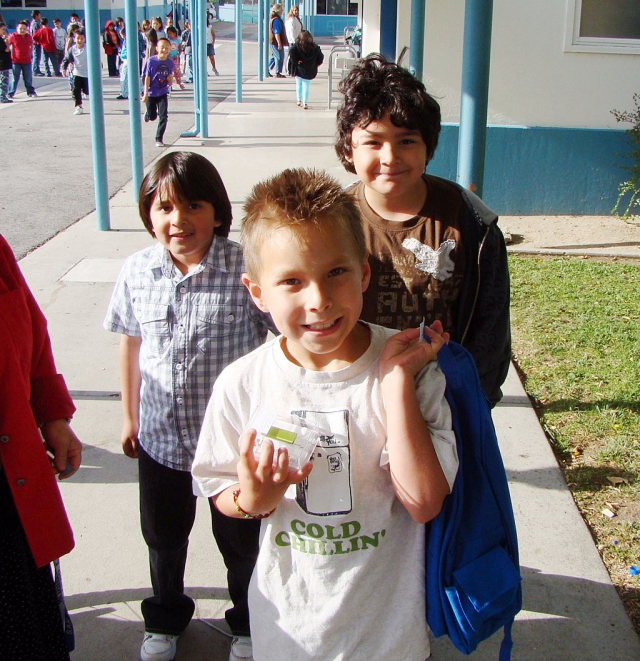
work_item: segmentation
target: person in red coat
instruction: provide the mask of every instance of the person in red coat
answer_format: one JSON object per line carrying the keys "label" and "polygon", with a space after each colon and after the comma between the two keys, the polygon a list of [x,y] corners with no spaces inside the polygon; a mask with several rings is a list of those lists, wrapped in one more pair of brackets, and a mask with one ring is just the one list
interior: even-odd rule
{"label": "person in red coat", "polygon": [[55,478],[64,479],[76,472],[81,462],[81,444],[68,423],[75,409],[62,376],[56,371],[45,319],[22,275],[11,250],[0,234],[0,633],[0,658],[16,661],[68,661],[69,655],[53,579],[49,563],[70,551],[74,545],[73,535]]}
{"label": "person in red coat", "polygon": [[119,74],[116,62],[119,50],[120,40],[115,28],[115,24],[112,20],[108,20],[105,25],[105,29],[103,35],[103,47],[107,57],[108,71],[110,77],[118,77]]}

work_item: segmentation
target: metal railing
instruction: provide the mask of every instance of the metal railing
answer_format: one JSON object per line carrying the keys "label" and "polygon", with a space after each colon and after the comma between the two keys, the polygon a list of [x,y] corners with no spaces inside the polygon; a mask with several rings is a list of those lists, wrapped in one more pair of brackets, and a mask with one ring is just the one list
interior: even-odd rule
{"label": "metal railing", "polygon": [[329,55],[328,80],[328,103],[327,108],[331,110],[333,91],[333,83],[334,69],[340,72],[340,79],[344,78],[352,67],[357,63],[359,59],[355,47],[348,45],[339,45],[332,48]]}

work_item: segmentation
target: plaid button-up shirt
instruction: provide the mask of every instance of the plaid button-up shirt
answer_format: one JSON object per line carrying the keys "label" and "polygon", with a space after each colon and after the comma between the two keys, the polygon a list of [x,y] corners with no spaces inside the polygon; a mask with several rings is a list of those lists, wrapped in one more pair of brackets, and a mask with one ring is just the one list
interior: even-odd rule
{"label": "plaid button-up shirt", "polygon": [[104,324],[109,331],[142,338],[139,361],[142,379],[139,441],[147,453],[163,465],[180,470],[190,470],[208,400],[215,380],[224,367],[264,343],[271,320],[256,308],[240,278],[245,266],[239,245],[216,235],[207,256],[197,268],[184,276],[175,266],[167,250],[158,243],[133,255],[127,259],[115,286]]}

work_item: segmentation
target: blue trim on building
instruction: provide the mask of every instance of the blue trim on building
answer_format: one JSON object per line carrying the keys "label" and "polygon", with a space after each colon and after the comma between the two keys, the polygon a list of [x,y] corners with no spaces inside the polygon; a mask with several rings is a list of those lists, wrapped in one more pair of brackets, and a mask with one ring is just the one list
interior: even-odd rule
{"label": "blue trim on building", "polygon": [[314,15],[305,17],[305,28],[310,31],[314,37],[330,37],[343,36],[346,27],[355,27],[357,24],[357,16],[345,15]]}
{"label": "blue trim on building", "polygon": [[[627,171],[623,168],[630,166],[631,146],[624,131],[608,129],[583,129],[548,127],[488,126],[487,133],[483,200],[498,213],[505,215],[608,215],[616,203],[618,185],[626,179]],[[429,173],[456,181],[459,125],[444,124],[436,154],[427,169]]]}
{"label": "blue trim on building", "polygon": [[[335,15],[313,15],[303,17],[305,28],[309,30],[314,37],[339,36],[343,36],[345,27],[355,27],[357,24],[357,16]],[[243,23],[258,23],[258,5],[243,5]],[[220,20],[230,22],[235,22],[235,5],[221,5],[219,9]]]}

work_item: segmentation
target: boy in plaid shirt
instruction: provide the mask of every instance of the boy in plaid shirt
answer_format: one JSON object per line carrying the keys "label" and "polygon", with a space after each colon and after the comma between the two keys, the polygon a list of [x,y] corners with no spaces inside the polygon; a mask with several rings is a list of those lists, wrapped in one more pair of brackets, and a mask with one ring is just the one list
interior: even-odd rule
{"label": "boy in plaid shirt", "polygon": [[[231,205],[218,172],[208,160],[194,153],[172,152],[161,158],[142,182],[138,203],[143,223],[158,243],[129,257],[117,281],[104,325],[107,330],[121,334],[120,369],[124,417],[122,440],[125,455],[139,460],[141,529],[149,550],[153,596],[142,601],[145,632],[141,652],[142,661],[169,661],[174,658],[177,640],[194,613],[194,601],[184,593],[183,581],[188,541],[195,515],[196,499],[192,492],[191,467],[206,406],[215,379],[225,366],[264,343],[270,320],[255,307],[240,279],[245,266],[239,246],[227,239],[231,223]],[[250,651],[247,590],[258,549],[259,522],[247,522],[224,517],[211,505],[213,533],[228,568],[228,585],[233,606],[225,615],[235,637],[231,659],[236,648]]]}

